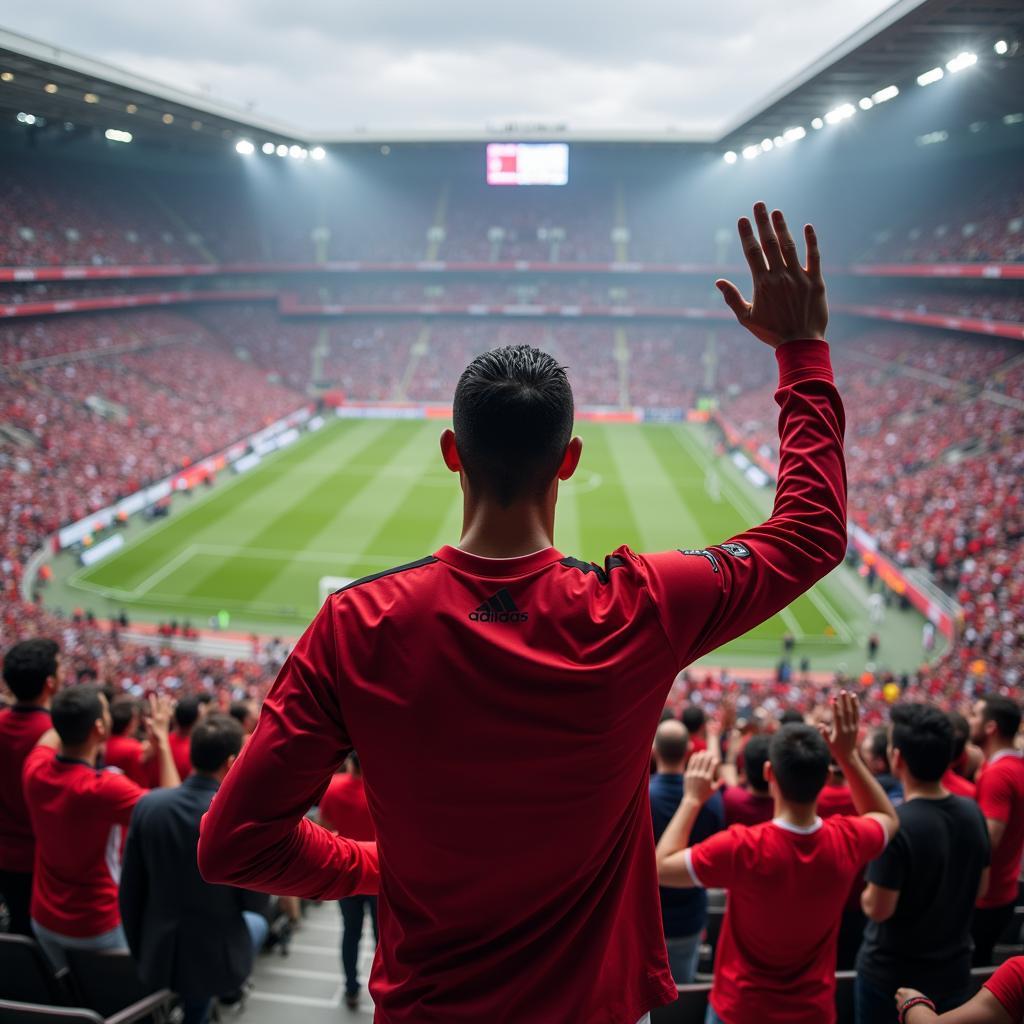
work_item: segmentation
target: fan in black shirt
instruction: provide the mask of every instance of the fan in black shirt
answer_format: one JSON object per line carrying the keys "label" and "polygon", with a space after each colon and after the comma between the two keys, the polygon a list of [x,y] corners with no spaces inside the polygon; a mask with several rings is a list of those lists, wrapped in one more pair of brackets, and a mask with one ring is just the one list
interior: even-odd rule
{"label": "fan in black shirt", "polygon": [[949,794],[940,783],[952,756],[953,732],[949,718],[937,709],[919,703],[893,707],[890,758],[893,771],[903,784],[906,801],[897,810],[901,828],[880,858],[869,865],[862,904],[869,921],[857,960],[856,1024],[886,1024],[898,1021],[892,995],[901,984],[927,991],[941,1012],[959,1005],[970,995],[971,938],[970,925],[975,900],[987,883],[990,846],[985,821],[975,802]]}

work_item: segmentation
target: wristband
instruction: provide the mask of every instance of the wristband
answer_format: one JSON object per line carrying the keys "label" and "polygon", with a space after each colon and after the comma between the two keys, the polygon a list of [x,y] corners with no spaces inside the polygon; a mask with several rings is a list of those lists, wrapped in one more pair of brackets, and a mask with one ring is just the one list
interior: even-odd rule
{"label": "wristband", "polygon": [[934,1012],[937,1012],[935,1004],[931,1000],[924,996],[914,996],[904,1002],[898,1012],[899,1024],[905,1024],[906,1018],[906,1014],[914,1007],[920,1005],[925,1005]]}

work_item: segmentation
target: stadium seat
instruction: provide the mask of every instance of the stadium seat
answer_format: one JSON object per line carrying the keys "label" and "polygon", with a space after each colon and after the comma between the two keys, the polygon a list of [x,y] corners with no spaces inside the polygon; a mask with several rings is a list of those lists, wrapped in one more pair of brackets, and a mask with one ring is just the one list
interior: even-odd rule
{"label": "stadium seat", "polygon": [[67,950],[71,983],[77,1002],[104,1017],[114,1016],[130,1006],[154,999],[152,1012],[156,1024],[166,1019],[173,996],[169,990],[154,991],[141,980],[135,962],[127,951],[95,951]]}
{"label": "stadium seat", "polygon": [[856,976],[856,971],[838,971],[836,975],[836,996],[837,1024],[852,1024],[854,1017],[854,988]]}
{"label": "stadium seat", "polygon": [[678,985],[678,999],[674,1003],[652,1010],[651,1014],[652,1024],[703,1024],[705,1017],[711,985],[707,984]]}
{"label": "stadium seat", "polygon": [[68,973],[66,968],[55,974],[49,960],[35,941],[25,936],[9,934],[0,934],[0,998],[8,1000],[58,1005],[69,1004]]}
{"label": "stadium seat", "polygon": [[105,1018],[92,1010],[0,1000],[0,1024],[133,1024],[150,1020],[162,1020],[167,1018],[155,1017],[155,1011],[163,998],[161,993],[127,1007],[119,1013]]}

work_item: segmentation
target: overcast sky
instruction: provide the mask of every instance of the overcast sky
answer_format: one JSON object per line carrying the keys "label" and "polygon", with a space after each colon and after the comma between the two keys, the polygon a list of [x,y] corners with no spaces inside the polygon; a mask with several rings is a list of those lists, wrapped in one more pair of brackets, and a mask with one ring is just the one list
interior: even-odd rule
{"label": "overcast sky", "polygon": [[172,0],[163,3],[132,0],[10,0],[0,13],[2,27],[252,110],[258,114],[310,131],[483,129],[512,121],[562,123],[573,129],[645,129],[717,134],[763,97],[890,5],[892,0],[611,0],[521,0],[517,3],[464,0]]}

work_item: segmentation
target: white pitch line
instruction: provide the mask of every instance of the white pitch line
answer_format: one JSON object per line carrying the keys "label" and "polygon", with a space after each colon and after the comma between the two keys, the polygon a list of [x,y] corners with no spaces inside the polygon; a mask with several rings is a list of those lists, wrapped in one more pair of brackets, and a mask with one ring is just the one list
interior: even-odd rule
{"label": "white pitch line", "polygon": [[195,545],[189,544],[174,557],[139,583],[130,593],[136,598],[144,596],[159,582],[171,575],[193,558],[197,550]]}

